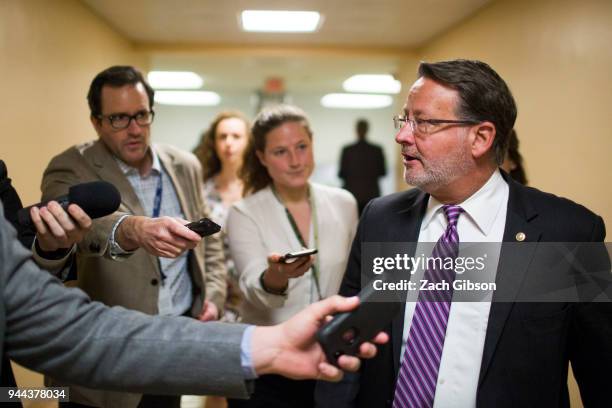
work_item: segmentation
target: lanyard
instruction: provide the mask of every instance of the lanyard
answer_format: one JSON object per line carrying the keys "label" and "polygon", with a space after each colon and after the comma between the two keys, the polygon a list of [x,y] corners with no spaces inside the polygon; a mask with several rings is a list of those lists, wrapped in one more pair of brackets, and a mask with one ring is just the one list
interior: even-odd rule
{"label": "lanyard", "polygon": [[[160,171],[157,185],[156,190],[152,215],[152,218],[156,218],[159,217],[161,209],[161,205],[163,189],[163,183],[162,176],[164,172]],[[161,280],[161,286],[164,286],[166,276],[163,271],[161,262],[159,258],[157,258]]]}
{"label": "lanyard", "polygon": [[156,190],[156,194],[154,199],[154,203],[152,215],[152,218],[156,218],[159,217],[161,209],[161,205],[163,189],[162,174],[164,174],[160,171],[157,185]]}
{"label": "lanyard", "polygon": [[[303,248],[308,248],[300,232],[296,222],[291,213],[281,200],[272,184],[271,189],[275,197],[284,208],[288,220],[297,239]],[[315,261],[311,267],[312,274],[311,291],[311,303],[313,302],[312,295],[312,285],[313,283],[317,293],[318,300],[323,299],[321,292],[318,275],[319,267],[319,256],[315,257]],[[313,226],[313,232],[316,249],[318,246],[318,228],[316,207],[309,187],[308,194],[309,202],[311,210],[311,218]]]}

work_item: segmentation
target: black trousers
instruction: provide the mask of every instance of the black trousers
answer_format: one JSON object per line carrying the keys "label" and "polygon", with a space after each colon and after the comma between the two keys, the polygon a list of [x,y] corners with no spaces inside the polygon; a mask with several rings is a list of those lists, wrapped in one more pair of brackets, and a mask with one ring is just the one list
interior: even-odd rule
{"label": "black trousers", "polygon": [[275,375],[264,375],[255,380],[255,390],[250,399],[246,400],[232,399],[228,399],[228,408],[313,408],[314,404],[314,394],[315,380],[291,380],[281,376]]}

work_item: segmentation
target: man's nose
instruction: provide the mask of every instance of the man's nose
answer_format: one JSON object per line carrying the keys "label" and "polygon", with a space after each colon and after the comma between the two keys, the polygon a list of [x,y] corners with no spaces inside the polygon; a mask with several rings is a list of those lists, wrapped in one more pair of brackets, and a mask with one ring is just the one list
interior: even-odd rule
{"label": "man's nose", "polygon": [[414,142],[414,133],[411,128],[410,124],[405,124],[397,133],[395,137],[395,139],[396,143],[401,144],[413,144]]}
{"label": "man's nose", "polygon": [[142,127],[137,123],[135,118],[131,118],[127,129],[130,134],[140,134],[142,131]]}

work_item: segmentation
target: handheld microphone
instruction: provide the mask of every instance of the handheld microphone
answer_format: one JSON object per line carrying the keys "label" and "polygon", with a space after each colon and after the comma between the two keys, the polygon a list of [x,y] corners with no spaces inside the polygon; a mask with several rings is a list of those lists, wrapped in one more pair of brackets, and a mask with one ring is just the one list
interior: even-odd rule
{"label": "handheld microphone", "polygon": [[[59,197],[55,199],[65,211],[70,204],[75,204],[82,208],[87,215],[92,219],[102,217],[111,214],[117,210],[121,201],[121,197],[119,192],[114,185],[104,181],[95,181],[75,185],[70,187],[67,195]],[[21,225],[32,229],[35,228],[30,216],[30,209],[34,206],[40,207],[45,205],[50,201],[46,201],[22,209],[18,211],[18,221]]]}

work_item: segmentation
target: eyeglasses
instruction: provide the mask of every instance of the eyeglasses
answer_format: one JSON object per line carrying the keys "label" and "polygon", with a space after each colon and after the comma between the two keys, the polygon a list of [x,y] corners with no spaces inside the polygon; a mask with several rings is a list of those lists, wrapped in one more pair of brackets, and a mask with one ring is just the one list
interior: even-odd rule
{"label": "eyeglasses", "polygon": [[450,124],[473,125],[481,123],[477,121],[463,120],[453,120],[431,119],[421,119],[417,118],[411,119],[405,116],[395,115],[393,118],[395,130],[401,130],[406,124],[410,124],[411,129],[413,133],[428,134],[432,132],[435,126],[442,124]]}
{"label": "eyeglasses", "polygon": [[146,126],[150,125],[153,121],[155,115],[154,111],[140,111],[133,115],[123,114],[125,113],[106,115],[97,115],[100,120],[104,119],[108,120],[112,128],[116,130],[120,130],[125,129],[129,127],[131,121],[133,120],[140,126]]}

